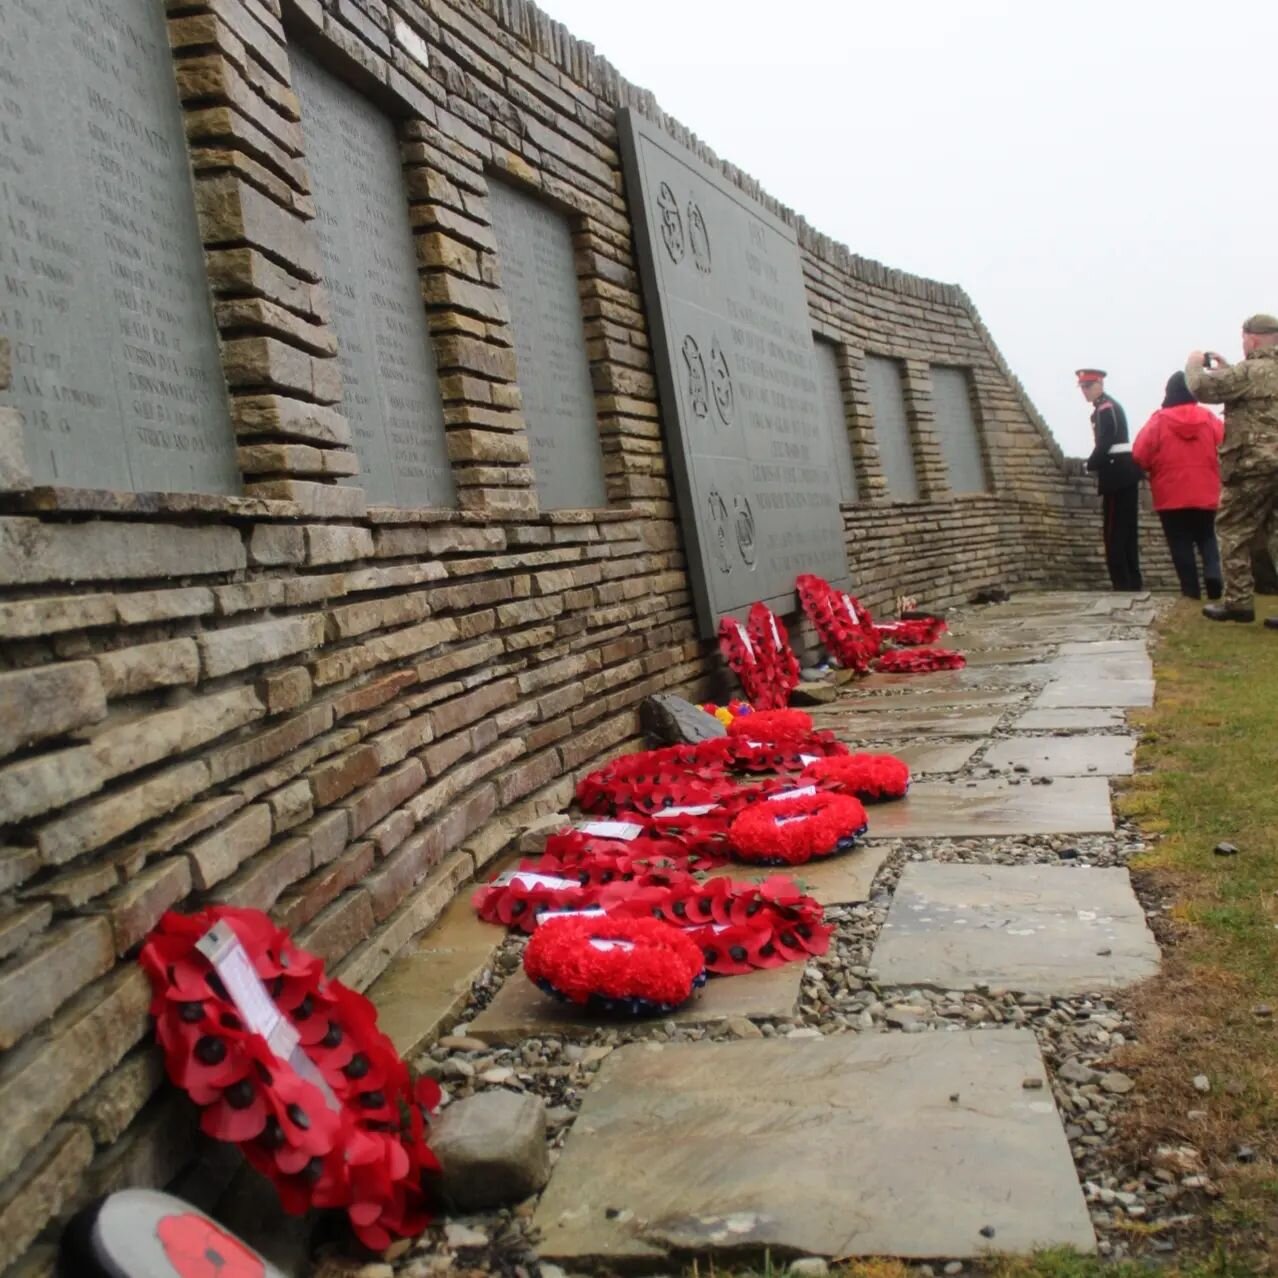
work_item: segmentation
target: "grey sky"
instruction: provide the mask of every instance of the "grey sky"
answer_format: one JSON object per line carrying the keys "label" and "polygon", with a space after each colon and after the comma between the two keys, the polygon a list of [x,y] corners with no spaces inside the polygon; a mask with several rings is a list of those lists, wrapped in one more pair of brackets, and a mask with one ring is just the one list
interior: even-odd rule
{"label": "grey sky", "polygon": [[1098,363],[1136,428],[1160,402],[1164,382],[1192,346],[1207,346],[1239,359],[1239,325],[1253,311],[1278,311],[1278,5],[1271,0],[1010,2],[1006,0],[809,0],[539,0],[544,9],[597,49],[724,157],[757,177],[770,192],[856,252],[912,272],[963,284],[1068,454],[1090,450],[1088,411],[1072,380],[1074,367]]}

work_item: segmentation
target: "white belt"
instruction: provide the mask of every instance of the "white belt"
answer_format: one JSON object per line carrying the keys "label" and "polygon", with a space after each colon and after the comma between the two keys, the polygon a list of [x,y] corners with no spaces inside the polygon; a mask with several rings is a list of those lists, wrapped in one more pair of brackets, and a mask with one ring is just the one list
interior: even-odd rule
{"label": "white belt", "polygon": [[1132,445],[1129,443],[1116,443],[1111,445],[1108,451],[1109,455],[1120,453],[1130,453],[1132,450]]}

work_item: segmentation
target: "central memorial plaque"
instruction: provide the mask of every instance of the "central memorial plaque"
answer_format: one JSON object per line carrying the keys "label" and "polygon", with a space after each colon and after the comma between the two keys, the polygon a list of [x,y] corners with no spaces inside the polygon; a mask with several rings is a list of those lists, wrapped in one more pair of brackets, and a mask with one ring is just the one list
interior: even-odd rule
{"label": "central memorial plaque", "polygon": [[542,509],[603,508],[607,503],[594,396],[586,348],[570,226],[564,215],[509,185],[489,177],[490,211],[499,250],[503,292],[509,305],[516,348],[517,373],[539,503]]}
{"label": "central memorial plaque", "polygon": [[710,635],[724,614],[741,615],[757,599],[785,613],[795,609],[794,577],[808,571],[841,586],[849,584],[837,465],[833,462],[795,231],[644,118],[626,109],[618,116],[629,197],[637,216],[636,234],[660,388],[701,632]]}
{"label": "central memorial plaque", "polygon": [[420,286],[398,144],[391,120],[372,103],[301,50],[290,49],[293,78],[302,106],[302,124],[317,212],[315,226],[332,306],[343,385],[343,408],[351,427],[369,502],[408,508],[454,506],[455,492],[448,456],[438,375]]}
{"label": "central memorial plaque", "polygon": [[239,479],[179,105],[162,6],[151,0],[3,0],[0,28],[0,334],[13,343],[13,384],[3,397],[23,412],[27,459],[37,483],[135,491],[236,492]]}

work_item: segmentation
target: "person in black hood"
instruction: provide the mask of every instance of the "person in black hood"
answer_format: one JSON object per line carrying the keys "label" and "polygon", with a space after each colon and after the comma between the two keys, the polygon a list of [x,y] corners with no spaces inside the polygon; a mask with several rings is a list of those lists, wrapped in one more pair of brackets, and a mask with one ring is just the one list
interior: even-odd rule
{"label": "person in black hood", "polygon": [[1125,414],[1121,406],[1104,392],[1104,370],[1086,368],[1076,370],[1079,386],[1084,396],[1093,407],[1091,418],[1095,447],[1086,462],[1086,468],[1097,475],[1097,491],[1102,496],[1105,557],[1112,586],[1115,591],[1140,591],[1143,587],[1139,558],[1138,528],[1140,471],[1132,457]]}

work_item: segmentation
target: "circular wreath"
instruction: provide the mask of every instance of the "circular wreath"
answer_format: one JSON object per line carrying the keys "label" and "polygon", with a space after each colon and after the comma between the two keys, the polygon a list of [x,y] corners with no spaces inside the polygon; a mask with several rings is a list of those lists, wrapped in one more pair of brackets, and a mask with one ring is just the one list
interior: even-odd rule
{"label": "circular wreath", "polygon": [[920,673],[963,668],[966,663],[963,654],[949,649],[920,647],[899,649],[884,652],[875,660],[875,669],[882,673]]}
{"label": "circular wreath", "polygon": [[734,738],[750,738],[760,741],[768,742],[807,736],[813,732],[813,721],[810,715],[799,709],[779,709],[757,712],[746,717],[734,719],[727,727],[728,735]]}
{"label": "circular wreath", "polygon": [[823,785],[854,796],[864,803],[903,798],[907,792],[911,781],[909,768],[901,758],[888,754],[855,753],[847,755],[822,758],[810,764],[799,777],[800,782]]}
{"label": "circular wreath", "polygon": [[541,988],[562,999],[595,1012],[633,1016],[665,1015],[686,1003],[707,978],[701,947],[682,930],[653,918],[562,918],[548,922],[535,931],[525,950],[523,962],[526,975]]}
{"label": "circular wreath", "polygon": [[[422,1175],[440,1168],[425,1139],[426,1116],[439,1105],[439,1086],[427,1077],[414,1082],[388,1037],[377,1029],[375,1009],[366,998],[324,974],[322,959],[301,949],[261,911],[217,907],[190,916],[167,912],[141,949],[140,961],[153,983],[152,1012],[170,1080],[201,1107],[201,1129],[212,1138],[237,1144],[250,1164],[273,1181],[285,1210],[297,1215],[313,1207],[346,1209],[358,1239],[373,1250],[385,1250],[396,1237],[415,1237],[429,1224]],[[274,1003],[300,1036],[299,1047],[330,1093],[275,1054],[263,1037],[247,1028],[220,977],[195,945],[219,921],[231,927]]]}
{"label": "circular wreath", "polygon": [[752,805],[735,818],[729,830],[729,844],[739,860],[753,864],[794,866],[850,849],[869,826],[864,807],[856,798],[827,790],[810,794],[775,799]]}
{"label": "circular wreath", "polygon": [[621,755],[590,773],[579,782],[576,789],[578,803],[584,811],[595,813],[649,813],[673,806],[711,804],[731,793],[736,786],[726,775],[727,738],[719,737],[692,745],[681,745]]}

